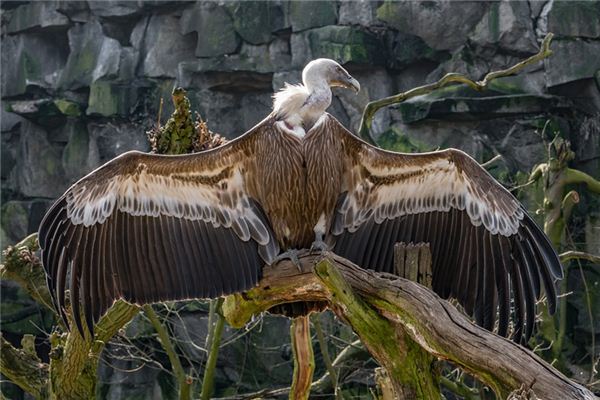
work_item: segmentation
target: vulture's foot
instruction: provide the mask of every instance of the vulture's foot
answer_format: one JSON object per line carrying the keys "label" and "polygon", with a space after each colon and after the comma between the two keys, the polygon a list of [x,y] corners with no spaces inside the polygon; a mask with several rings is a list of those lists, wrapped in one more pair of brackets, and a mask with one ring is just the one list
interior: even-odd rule
{"label": "vulture's foot", "polygon": [[309,253],[311,254],[319,252],[325,252],[329,250],[330,250],[330,246],[322,240],[320,239],[316,239],[311,245]]}
{"label": "vulture's foot", "polygon": [[301,273],[303,271],[302,270],[298,255],[299,255],[299,250],[297,249],[290,249],[280,254],[274,259],[272,264],[275,264],[285,259],[289,259],[296,266]]}

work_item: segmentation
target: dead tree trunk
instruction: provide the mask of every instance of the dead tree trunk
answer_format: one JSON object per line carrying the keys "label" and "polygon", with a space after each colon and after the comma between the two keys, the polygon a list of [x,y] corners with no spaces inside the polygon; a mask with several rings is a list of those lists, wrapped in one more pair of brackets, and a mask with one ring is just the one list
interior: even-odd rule
{"label": "dead tree trunk", "polygon": [[[387,370],[396,391],[402,394],[404,377],[412,373],[411,379],[429,379],[430,371],[417,370],[407,371],[411,367],[402,364],[403,355],[398,352],[398,341],[411,340],[409,344],[400,342],[408,349],[426,350],[428,356],[451,361],[478,378],[492,389],[501,398],[507,398],[511,392],[529,388],[539,397],[547,400],[578,399],[595,399],[594,395],[587,389],[571,381],[529,350],[473,324],[452,305],[421,285],[402,278],[390,278],[361,268],[344,259],[331,254],[312,256],[307,253],[301,257],[302,271],[288,261],[264,268],[264,277],[257,287],[243,294],[232,295],[226,298],[223,308],[227,320],[233,327],[241,327],[254,315],[279,304],[300,301],[326,301],[339,318],[349,323],[361,338],[373,356]],[[434,394],[424,391],[432,386],[425,382],[417,385],[413,398],[436,398]]]}

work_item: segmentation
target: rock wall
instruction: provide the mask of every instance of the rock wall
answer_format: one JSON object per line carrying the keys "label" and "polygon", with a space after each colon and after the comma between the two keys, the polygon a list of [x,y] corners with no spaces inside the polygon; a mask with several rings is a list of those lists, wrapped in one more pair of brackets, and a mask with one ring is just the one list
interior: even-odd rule
{"label": "rock wall", "polygon": [[[538,126],[552,116],[569,135],[586,115],[595,115],[600,109],[600,2],[308,2],[248,2],[202,3],[159,1],[98,1],[80,2],[54,1],[46,2],[4,2],[2,8],[2,239],[5,244],[35,230],[47,205],[79,177],[118,154],[131,149],[149,149],[144,132],[157,118],[159,99],[165,97],[164,121],[171,112],[169,94],[174,84],[188,88],[192,105],[209,123],[210,129],[235,138],[270,112],[272,92],[287,82],[299,82],[301,69],[311,58],[328,57],[343,62],[364,88],[358,95],[336,90],[332,111],[343,123],[356,131],[366,102],[439,79],[445,72],[460,72],[479,79],[488,71],[504,68],[536,52],[541,38],[549,31],[555,32],[554,56],[517,76],[496,81],[486,93],[476,93],[461,87],[449,88],[380,112],[374,125],[375,135],[403,135],[418,149],[452,146],[462,148],[482,161],[495,152],[504,154],[511,171],[526,170],[545,156]],[[571,138],[587,160],[598,156],[585,141],[596,140],[597,135],[587,138]],[[598,168],[597,159],[584,167]]]}
{"label": "rock wall", "polygon": [[[148,150],[145,132],[157,119],[160,97],[165,99],[162,121],[171,114],[170,93],[175,84],[187,88],[193,108],[206,118],[211,129],[231,138],[241,134],[270,112],[272,91],[300,80],[300,71],[311,58],[328,57],[342,62],[364,88],[358,95],[336,89],[331,111],[343,124],[356,131],[366,102],[435,81],[448,72],[460,72],[480,80],[488,71],[505,68],[536,52],[546,32],[554,32],[553,56],[519,75],[495,81],[488,92],[477,93],[459,86],[444,89],[378,112],[373,131],[381,144],[400,150],[427,150],[449,146],[461,148],[483,162],[499,152],[504,158],[493,173],[508,183],[514,182],[517,171],[526,172],[547,156],[542,131],[546,121],[551,120],[547,136],[556,131],[570,139],[577,154],[575,166],[599,177],[600,168],[600,1],[401,2],[349,1],[328,2],[252,1],[235,2],[111,1],[79,1],[1,2],[1,217],[0,240],[3,247],[35,231],[48,205],[74,181],[118,154],[131,149]],[[598,203],[591,200],[582,203],[587,245],[598,252],[600,241]],[[145,394],[159,390],[154,386]]]}

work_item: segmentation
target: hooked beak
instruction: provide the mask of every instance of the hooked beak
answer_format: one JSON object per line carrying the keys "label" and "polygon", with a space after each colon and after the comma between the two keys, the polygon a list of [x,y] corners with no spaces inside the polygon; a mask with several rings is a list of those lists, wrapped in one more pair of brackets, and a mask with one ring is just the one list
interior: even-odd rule
{"label": "hooked beak", "polygon": [[358,81],[348,74],[347,76],[340,79],[335,80],[331,82],[331,86],[336,87],[341,87],[354,90],[357,94],[360,90],[360,85]]}

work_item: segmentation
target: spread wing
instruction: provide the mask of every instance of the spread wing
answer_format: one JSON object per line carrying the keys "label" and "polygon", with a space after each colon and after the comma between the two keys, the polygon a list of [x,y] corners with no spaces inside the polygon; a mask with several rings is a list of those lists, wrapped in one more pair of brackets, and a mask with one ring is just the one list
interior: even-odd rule
{"label": "spread wing", "polygon": [[[534,325],[535,305],[543,287],[547,295],[550,311],[554,313],[556,296],[554,281],[562,276],[562,268],[557,256],[544,233],[538,228],[517,200],[468,155],[455,149],[422,154],[404,154],[385,151],[373,147],[355,138],[342,127],[338,130],[345,140],[349,164],[347,169],[344,194],[340,197],[330,231],[336,241],[334,251],[365,268],[393,273],[393,247],[396,242],[429,242],[432,253],[433,289],[443,297],[455,297],[480,325],[492,331],[498,317],[498,333],[506,337],[512,314],[514,340],[529,339]],[[511,313],[511,302],[515,309]]]}
{"label": "spread wing", "polygon": [[43,263],[55,305],[65,321],[65,290],[69,288],[74,320],[79,330],[83,332],[80,314],[81,308],[90,333],[96,320],[119,298],[138,303],[195,298],[212,298],[250,288],[258,282],[264,261],[270,262],[279,251],[267,219],[259,206],[246,192],[242,172],[247,165],[245,153],[252,150],[256,133],[251,131],[240,139],[208,152],[182,156],[164,156],[130,152],[114,159],[77,182],[51,207],[40,226],[39,235]]}

